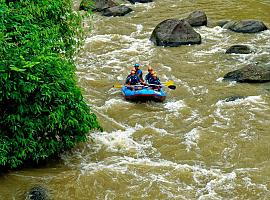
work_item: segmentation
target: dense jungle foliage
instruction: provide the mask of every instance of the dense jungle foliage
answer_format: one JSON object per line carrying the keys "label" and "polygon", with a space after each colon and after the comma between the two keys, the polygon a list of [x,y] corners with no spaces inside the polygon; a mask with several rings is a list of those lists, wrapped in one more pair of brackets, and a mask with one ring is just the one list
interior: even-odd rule
{"label": "dense jungle foliage", "polygon": [[80,89],[76,84],[75,69],[75,65],[72,59],[77,48],[82,35],[81,22],[81,16],[71,9],[71,0],[44,0],[40,1],[30,0],[7,0],[0,3],[0,81],[1,85],[0,96],[0,167],[15,168],[21,165],[26,161],[39,162],[46,159],[74,146],[76,142],[85,141],[87,133],[92,129],[99,129],[100,127],[95,116],[84,101]]}

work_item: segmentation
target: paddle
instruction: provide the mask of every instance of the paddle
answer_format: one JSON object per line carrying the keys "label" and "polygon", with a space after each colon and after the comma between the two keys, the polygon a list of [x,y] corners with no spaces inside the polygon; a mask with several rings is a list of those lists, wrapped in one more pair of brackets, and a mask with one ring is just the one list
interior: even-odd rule
{"label": "paddle", "polygon": [[[162,82],[162,85],[166,86],[170,89],[175,90],[176,88],[176,86],[175,86],[173,81],[168,81],[166,82]],[[116,88],[122,88],[123,85],[119,84],[114,84],[113,87]],[[154,84],[148,84],[151,85],[156,85]]]}
{"label": "paddle", "polygon": [[116,88],[122,88],[123,85],[119,84],[114,84],[113,87]]}
{"label": "paddle", "polygon": [[[118,84],[113,85],[114,88],[121,88],[125,85]],[[147,87],[149,86],[139,85],[130,85],[132,88],[132,86],[137,87]]]}
{"label": "paddle", "polygon": [[175,86],[173,81],[168,81],[164,83],[161,84],[163,84],[169,88],[170,89],[175,90],[176,88],[176,86]]}
{"label": "paddle", "polygon": [[176,88],[176,86],[174,85],[168,85],[167,87],[170,89],[175,90]]}
{"label": "paddle", "polygon": [[164,85],[166,84],[162,85],[152,84],[148,84],[148,86],[158,86],[156,87],[161,86],[166,86],[170,89],[175,90],[176,88],[176,86],[171,84],[169,85],[170,84]]}

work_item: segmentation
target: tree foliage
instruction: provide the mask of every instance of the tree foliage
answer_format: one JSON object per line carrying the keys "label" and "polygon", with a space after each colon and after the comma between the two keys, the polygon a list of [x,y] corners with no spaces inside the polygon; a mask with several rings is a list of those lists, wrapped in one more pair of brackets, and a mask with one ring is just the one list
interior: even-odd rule
{"label": "tree foliage", "polygon": [[0,96],[0,167],[3,166],[14,168],[22,164],[27,160],[38,162],[46,159],[74,146],[76,142],[82,141],[86,141],[86,134],[92,129],[100,128],[95,115],[91,111],[83,99],[80,89],[76,86],[75,67],[74,63],[72,59],[81,40],[82,32],[80,27],[81,16],[71,10],[71,0],[44,0],[40,1],[30,0],[7,0],[4,2],[0,3],[0,81],[1,85]]}

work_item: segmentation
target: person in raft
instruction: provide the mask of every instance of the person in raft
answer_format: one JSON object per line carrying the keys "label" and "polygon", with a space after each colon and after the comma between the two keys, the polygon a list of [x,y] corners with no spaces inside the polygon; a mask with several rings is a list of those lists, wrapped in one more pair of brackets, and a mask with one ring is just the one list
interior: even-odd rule
{"label": "person in raft", "polygon": [[141,82],[140,78],[136,75],[136,71],[132,69],[130,74],[127,76],[126,80],[125,84],[126,82],[126,85],[136,85],[141,83]]}
{"label": "person in raft", "polygon": [[143,77],[142,69],[141,71],[139,68],[140,66],[137,62],[136,64],[135,62],[134,67],[136,71],[136,75],[141,79],[141,82],[144,82]]}
{"label": "person in raft", "polygon": [[145,77],[145,82],[148,83],[149,83],[149,79],[152,78],[152,73],[154,73],[154,71],[152,67],[150,65],[148,68],[148,73]]}
{"label": "person in raft", "polygon": [[158,73],[154,72],[152,73],[152,77],[150,78],[148,83],[151,87],[151,88],[160,90],[161,86],[162,88],[161,83],[158,77],[157,78],[157,74]]}

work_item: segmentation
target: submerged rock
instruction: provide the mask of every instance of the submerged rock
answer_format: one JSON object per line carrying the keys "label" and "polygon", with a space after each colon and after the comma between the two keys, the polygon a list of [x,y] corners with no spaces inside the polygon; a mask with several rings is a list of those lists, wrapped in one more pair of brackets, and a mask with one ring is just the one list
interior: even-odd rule
{"label": "submerged rock", "polygon": [[126,6],[122,5],[120,6],[118,6],[107,8],[102,11],[102,15],[107,16],[123,16],[133,11],[132,10],[132,9]]}
{"label": "submerged rock", "polygon": [[268,29],[264,23],[260,21],[256,20],[244,20],[240,21],[233,21],[226,23],[223,27],[223,28],[228,29],[235,32],[246,33],[255,33],[263,31]]}
{"label": "submerged rock", "polygon": [[153,0],[128,0],[129,2],[133,4],[138,3],[146,3],[153,2]]}
{"label": "submerged rock", "polygon": [[254,66],[250,65],[228,73],[224,76],[224,80],[228,80],[233,81],[251,83],[256,83],[269,82],[270,80],[270,66]]}
{"label": "submerged rock", "polygon": [[235,101],[240,99],[244,99],[246,97],[242,96],[231,96],[226,98],[225,97],[224,101],[227,102]]}
{"label": "submerged rock", "polygon": [[206,14],[202,11],[195,11],[193,12],[186,18],[185,19],[192,27],[201,26],[207,25],[207,18]]}
{"label": "submerged rock", "polygon": [[26,200],[49,200],[49,198],[47,190],[41,186],[34,186],[34,187],[30,189],[27,195]]}
{"label": "submerged rock", "polygon": [[200,44],[201,42],[201,35],[195,31],[189,23],[185,20],[171,19],[169,19],[162,22],[156,26],[150,38],[151,41],[158,46],[167,46],[174,47],[182,45],[195,44]]}
{"label": "submerged rock", "polygon": [[232,53],[237,54],[248,54],[252,53],[252,50],[246,45],[234,45],[232,46],[228,49],[226,50],[226,54],[234,54]]}

